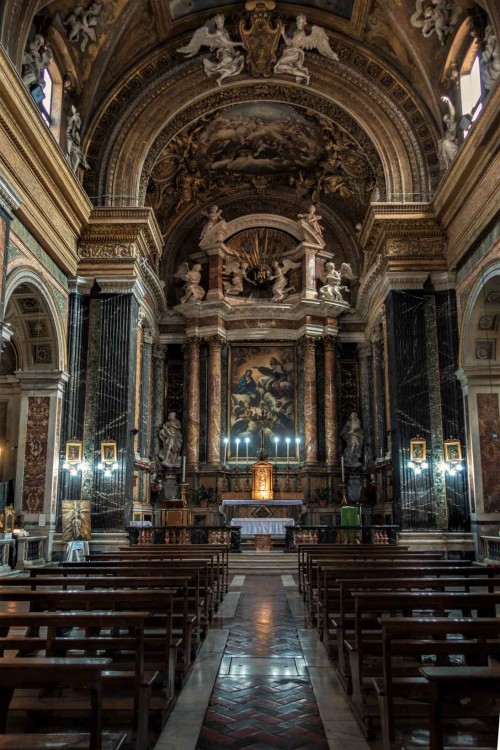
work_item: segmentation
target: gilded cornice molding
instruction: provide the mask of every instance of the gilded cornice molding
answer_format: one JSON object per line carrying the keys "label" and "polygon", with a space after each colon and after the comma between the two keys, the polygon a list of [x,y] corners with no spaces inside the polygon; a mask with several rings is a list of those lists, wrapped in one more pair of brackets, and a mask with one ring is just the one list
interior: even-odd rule
{"label": "gilded cornice molding", "polygon": [[7,180],[1,172],[0,174],[0,208],[2,208],[8,212],[15,211],[19,208],[22,202],[22,198]]}
{"label": "gilded cornice molding", "polygon": [[164,288],[164,286],[155,272],[151,267],[146,259],[142,257],[140,265],[144,282],[149,291],[156,303],[160,315],[163,315],[167,313],[167,303]]}

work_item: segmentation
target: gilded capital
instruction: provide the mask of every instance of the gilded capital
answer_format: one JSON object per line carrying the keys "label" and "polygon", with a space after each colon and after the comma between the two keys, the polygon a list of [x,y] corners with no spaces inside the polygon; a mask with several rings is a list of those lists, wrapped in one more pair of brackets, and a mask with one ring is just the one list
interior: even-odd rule
{"label": "gilded capital", "polygon": [[298,341],[300,345],[304,348],[304,350],[310,353],[314,353],[318,341],[317,337],[307,335],[303,335]]}
{"label": "gilded capital", "polygon": [[331,336],[328,335],[323,338],[323,342],[325,350],[326,351],[335,351],[336,339],[335,337]]}
{"label": "gilded capital", "polygon": [[205,338],[204,340],[209,346],[211,351],[216,350],[220,351],[226,342],[224,338],[218,334],[213,335]]}
{"label": "gilded capital", "polygon": [[190,337],[186,340],[185,345],[187,350],[190,355],[193,354],[199,353],[200,343],[200,339],[197,337]]}

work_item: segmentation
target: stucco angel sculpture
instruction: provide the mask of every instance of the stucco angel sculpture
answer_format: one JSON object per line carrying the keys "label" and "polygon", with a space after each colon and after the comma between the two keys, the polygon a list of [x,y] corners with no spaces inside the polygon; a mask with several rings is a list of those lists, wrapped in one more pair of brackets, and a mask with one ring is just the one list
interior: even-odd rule
{"label": "stucco angel sculpture", "polygon": [[435,33],[441,45],[444,45],[448,36],[453,30],[457,24],[462,9],[450,0],[422,0],[416,0],[416,10],[412,15],[410,20],[412,25],[416,28],[421,28],[424,37],[429,37]]}
{"label": "stucco angel sculpture", "polygon": [[274,274],[271,278],[274,282],[272,289],[273,296],[272,298],[274,302],[281,302],[290,294],[296,290],[293,286],[288,286],[288,280],[286,275],[290,270],[300,268],[301,264],[300,262],[295,262],[286,258],[280,265],[280,261],[273,261],[272,266]]}
{"label": "stucco angel sculpture", "polygon": [[340,271],[336,271],[335,262],[327,261],[324,267],[324,272],[321,278],[324,284],[319,290],[319,295],[322,301],[330,302],[345,303],[341,293],[343,291],[348,291],[348,287],[340,285],[343,277],[353,281],[357,278],[352,271],[350,264],[342,263]]}
{"label": "stucco angel sculpture", "polygon": [[309,34],[305,30],[307,23],[306,15],[300,14],[296,18],[297,27],[292,36],[288,37],[283,28],[282,37],[286,46],[280,58],[274,66],[274,74],[288,74],[294,76],[298,83],[304,82],[307,86],[310,82],[310,76],[308,68],[304,64],[306,50],[316,50],[323,56],[333,60],[339,59],[336,53],[332,50],[325,30],[321,27],[313,25]]}
{"label": "stucco angel sculpture", "polygon": [[90,168],[81,147],[81,138],[80,134],[81,124],[81,115],[72,104],[71,109],[71,113],[68,119],[66,131],[67,145],[67,151],[66,158],[75,173],[80,165],[85,169]]}
{"label": "stucco angel sculpture", "polygon": [[185,295],[180,299],[181,304],[184,304],[191,300],[198,301],[202,300],[205,295],[205,290],[200,286],[201,276],[201,264],[194,264],[191,270],[189,267],[189,263],[183,261],[174,275],[174,278],[183,280],[185,282],[184,289]]}
{"label": "stucco angel sculpture", "polygon": [[456,112],[451,100],[444,96],[440,99],[448,105],[448,111],[443,117],[446,128],[444,137],[438,141],[438,155],[440,168],[446,171],[454,159],[458,151]]}
{"label": "stucco angel sculpture", "polygon": [[83,6],[77,6],[73,11],[62,23],[65,27],[69,27],[68,38],[70,42],[80,42],[80,49],[84,53],[90,41],[96,42],[96,33],[95,28],[97,24],[99,16],[102,10],[102,2],[92,2],[86,11]]}
{"label": "stucco angel sculpture", "polygon": [[244,48],[243,44],[232,41],[229,34],[225,28],[225,16],[219,13],[213,20],[207,22],[204,26],[197,29],[188,45],[178,48],[178,52],[190,58],[196,55],[202,47],[209,47],[211,52],[216,52],[216,61],[203,58],[203,64],[207,77],[216,76],[219,87],[225,78],[238,75],[242,70],[245,63],[245,57],[236,48]]}
{"label": "stucco angel sculpture", "polygon": [[243,286],[244,280],[246,280],[253,284],[251,280],[247,278],[247,271],[249,264],[245,262],[241,263],[233,258],[223,267],[223,276],[227,279],[223,281],[224,294],[227,296],[237,296],[243,292]]}

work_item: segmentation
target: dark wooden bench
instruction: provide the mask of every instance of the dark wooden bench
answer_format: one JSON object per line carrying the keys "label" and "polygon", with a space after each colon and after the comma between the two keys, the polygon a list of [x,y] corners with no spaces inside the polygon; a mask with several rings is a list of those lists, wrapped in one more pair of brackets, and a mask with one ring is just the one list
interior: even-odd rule
{"label": "dark wooden bench", "polygon": [[[428,681],[421,675],[422,659],[433,660],[436,666],[451,667],[450,674],[463,667],[489,666],[489,659],[500,653],[500,618],[401,618],[382,617],[381,621],[382,633],[383,672],[382,678],[373,678],[378,701],[381,720],[383,748],[389,750],[395,739],[396,720],[403,721],[407,726],[411,720],[420,719],[415,728],[425,726],[431,694]],[[477,705],[471,706],[462,704],[455,716],[470,716],[471,712],[477,712]],[[457,680],[461,672],[456,672]]]}
{"label": "dark wooden bench", "polygon": [[[110,663],[110,659],[100,658],[73,659],[59,658],[1,659],[0,661],[0,749],[5,750],[58,750],[62,747],[66,750],[80,749],[84,750],[119,750],[127,736],[122,733],[102,734],[102,682],[101,673]],[[89,733],[74,733],[62,735],[64,744],[61,744],[61,735],[53,733],[31,735],[15,734],[6,734],[7,719],[14,690],[56,689],[85,690],[90,696],[90,706]]]}

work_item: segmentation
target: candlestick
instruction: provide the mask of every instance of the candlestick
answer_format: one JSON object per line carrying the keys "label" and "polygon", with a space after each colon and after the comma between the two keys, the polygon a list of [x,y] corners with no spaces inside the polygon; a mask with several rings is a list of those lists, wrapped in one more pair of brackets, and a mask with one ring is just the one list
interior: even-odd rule
{"label": "candlestick", "polygon": [[277,437],[274,438],[275,446],[275,459],[277,463],[278,457],[278,448],[279,438]]}
{"label": "candlestick", "polygon": [[288,436],[286,439],[287,451],[286,449],[287,461],[287,466],[289,463],[289,451],[290,439]]}
{"label": "candlestick", "polygon": [[344,458],[342,455],[341,460],[341,476],[342,482],[344,485],[345,481],[345,477],[344,462]]}
{"label": "candlestick", "polygon": [[296,445],[296,459],[299,464],[299,451],[300,441],[300,437],[297,436],[295,439]]}
{"label": "candlestick", "polygon": [[249,446],[250,438],[248,437],[245,438],[246,450],[246,463],[248,467],[249,461]]}
{"label": "candlestick", "polygon": [[229,440],[226,436],[226,438],[224,438],[224,464],[227,464],[227,458],[228,444]]}
{"label": "candlestick", "polygon": [[186,458],[185,454],[182,458],[182,483],[184,484],[186,480]]}
{"label": "candlestick", "polygon": [[236,464],[238,464],[239,448],[240,439],[238,437],[235,442],[236,444]]}

